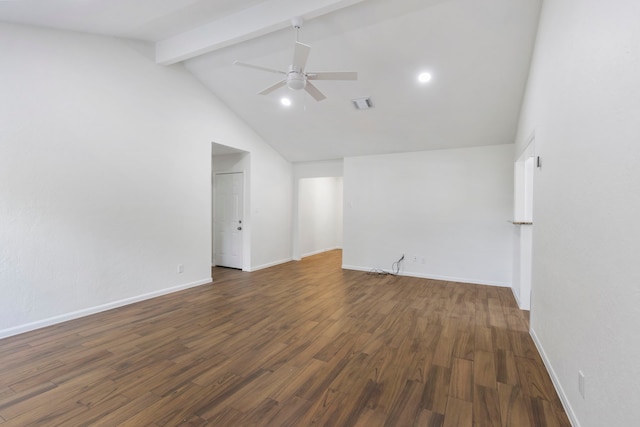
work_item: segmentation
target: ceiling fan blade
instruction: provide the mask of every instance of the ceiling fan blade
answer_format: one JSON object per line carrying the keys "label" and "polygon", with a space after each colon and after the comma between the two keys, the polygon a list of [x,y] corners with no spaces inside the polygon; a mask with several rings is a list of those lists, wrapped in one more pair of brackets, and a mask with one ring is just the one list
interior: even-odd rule
{"label": "ceiling fan blade", "polygon": [[307,62],[311,47],[308,45],[298,42],[296,42],[294,50],[294,54],[293,61],[292,65],[300,70],[304,70]]}
{"label": "ceiling fan blade", "polygon": [[286,85],[286,79],[269,86],[260,92],[258,93],[261,95],[266,95]]}
{"label": "ceiling fan blade", "polygon": [[311,72],[307,74],[307,78],[311,80],[357,80],[358,76],[357,72]]}
{"label": "ceiling fan blade", "polygon": [[327,98],[326,97],[326,96],[320,92],[318,88],[309,82],[306,83],[305,90],[317,101],[321,101]]}
{"label": "ceiling fan blade", "polygon": [[256,65],[244,63],[239,61],[234,61],[233,65],[237,65],[245,67],[250,68],[256,69],[269,72],[286,75],[286,72]]}

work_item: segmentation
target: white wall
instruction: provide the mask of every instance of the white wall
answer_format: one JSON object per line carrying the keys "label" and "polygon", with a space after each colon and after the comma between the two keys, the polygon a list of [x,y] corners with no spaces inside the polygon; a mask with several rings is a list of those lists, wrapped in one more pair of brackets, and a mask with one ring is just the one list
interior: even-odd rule
{"label": "white wall", "polygon": [[347,158],[344,162],[344,219],[343,264],[345,268],[367,270],[374,268],[390,270],[393,262],[406,255],[400,274],[448,280],[505,286],[510,286],[512,274],[512,225],[508,222],[512,217],[513,191],[513,144],[484,147]]}
{"label": "white wall", "polygon": [[[0,24],[0,50],[3,56],[0,71],[0,275],[0,337],[188,286],[204,283],[210,279],[211,241],[211,141],[216,141],[251,153],[252,267],[291,258],[291,166],[180,66],[166,68],[155,64],[148,46],[105,37]],[[177,264],[184,264],[184,274],[177,274]]]}
{"label": "white wall", "polygon": [[303,257],[342,247],[343,177],[323,177],[321,178],[307,178],[299,180],[299,199],[300,246]]}
{"label": "white wall", "polygon": [[293,163],[293,169],[294,179],[298,180],[303,178],[326,177],[342,177],[343,173],[344,163],[343,159],[338,159],[334,160],[330,160],[311,162],[299,162]]}
{"label": "white wall", "polygon": [[[534,189],[533,268],[531,330],[557,384],[575,426],[592,427],[637,425],[640,418],[640,328],[640,169],[640,95],[640,25],[640,3],[635,0],[614,0],[606,2],[591,0],[550,0],[544,2],[535,52],[518,134],[516,157],[524,149],[528,136],[535,132],[536,149],[543,166],[536,170]],[[578,370],[584,371],[586,381],[586,398],[578,393]]]}

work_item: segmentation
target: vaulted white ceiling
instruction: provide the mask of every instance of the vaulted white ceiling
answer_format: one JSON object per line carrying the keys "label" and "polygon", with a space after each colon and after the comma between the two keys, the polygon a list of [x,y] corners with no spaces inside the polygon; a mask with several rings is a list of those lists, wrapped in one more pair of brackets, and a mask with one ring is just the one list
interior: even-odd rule
{"label": "vaulted white ceiling", "polygon": [[[199,79],[289,161],[325,160],[360,155],[513,143],[532,51],[541,0],[138,0],[0,0],[0,21],[12,22],[144,40],[156,44],[156,61],[161,64],[181,62]],[[328,98],[318,103],[303,91],[293,91],[284,87],[268,95],[257,95],[259,91],[281,79],[279,75],[232,65],[234,59],[284,71],[292,60],[295,32],[289,24],[293,15],[306,18],[299,35],[301,41],[312,46],[307,71],[358,71],[358,81],[318,81],[314,83]],[[355,110],[351,99],[370,96],[374,107],[367,110]],[[427,70],[434,76],[428,84],[418,84],[417,74]],[[289,108],[280,105],[281,96],[288,96],[293,103]]]}

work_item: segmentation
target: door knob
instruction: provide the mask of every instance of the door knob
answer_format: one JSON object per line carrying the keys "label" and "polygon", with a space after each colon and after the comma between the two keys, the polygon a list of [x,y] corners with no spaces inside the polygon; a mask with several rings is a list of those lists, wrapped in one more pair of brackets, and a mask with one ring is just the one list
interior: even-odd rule
{"label": "door knob", "polygon": [[237,230],[242,230],[242,227],[238,226],[240,227],[237,227]]}

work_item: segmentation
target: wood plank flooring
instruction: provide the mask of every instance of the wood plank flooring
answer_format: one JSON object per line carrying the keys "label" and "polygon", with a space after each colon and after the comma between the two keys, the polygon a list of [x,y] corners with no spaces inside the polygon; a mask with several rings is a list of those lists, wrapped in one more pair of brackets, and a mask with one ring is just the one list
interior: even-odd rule
{"label": "wood plank flooring", "polygon": [[528,332],[527,319],[517,307],[510,289],[343,271],[340,251],[333,251],[253,273],[214,268],[214,283],[24,334],[0,341],[0,426],[343,426],[514,427],[571,426]]}

